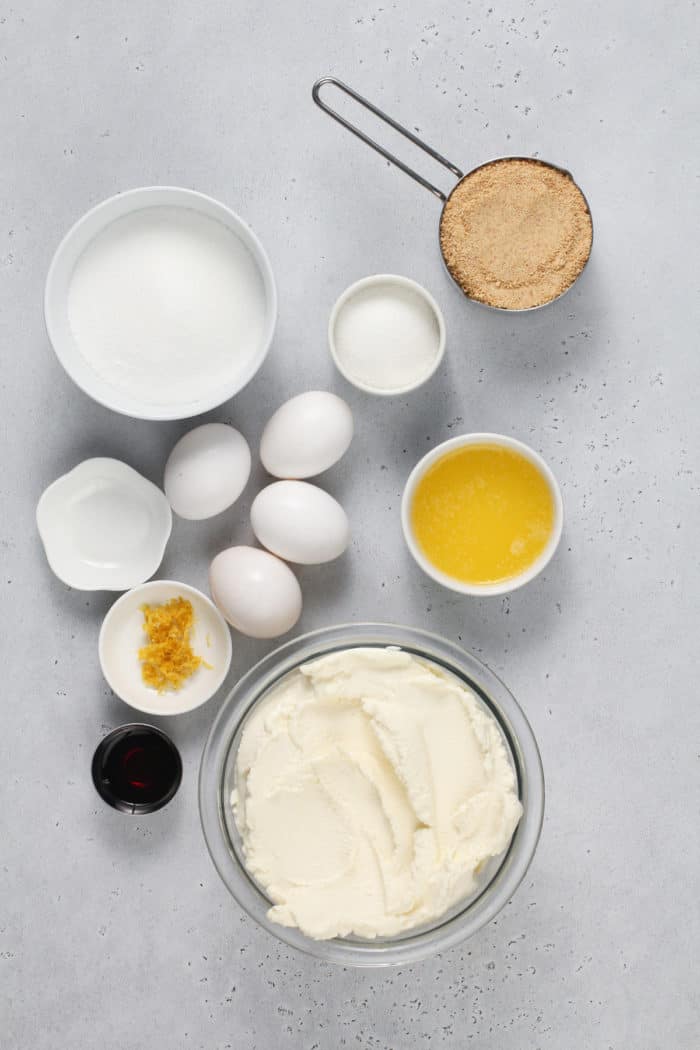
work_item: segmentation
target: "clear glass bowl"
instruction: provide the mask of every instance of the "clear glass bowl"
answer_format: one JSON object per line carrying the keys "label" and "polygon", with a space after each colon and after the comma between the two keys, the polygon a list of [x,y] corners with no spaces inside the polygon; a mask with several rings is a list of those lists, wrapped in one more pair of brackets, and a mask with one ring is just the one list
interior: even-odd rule
{"label": "clear glass bowl", "polygon": [[[504,684],[480,661],[450,641],[415,628],[372,623],[332,626],[298,637],[269,654],[239,680],[223,704],[213,724],[203,752],[199,780],[199,806],[204,837],[216,869],[236,901],[256,922],[285,943],[321,959],[347,966],[372,967],[412,963],[457,945],[489,922],[508,901],[526,874],[539,840],[544,808],[544,783],[540,755],[529,722]],[[280,679],[307,661],[344,648],[397,646],[439,666],[470,688],[498,722],[515,771],[523,814],[507,850],[484,869],[478,891],[435,921],[390,938],[365,939],[358,936],[315,941],[297,929],[282,926],[267,919],[271,902],[246,869],[241,844],[229,800],[234,781],[235,760],[244,724],[252,709]]]}

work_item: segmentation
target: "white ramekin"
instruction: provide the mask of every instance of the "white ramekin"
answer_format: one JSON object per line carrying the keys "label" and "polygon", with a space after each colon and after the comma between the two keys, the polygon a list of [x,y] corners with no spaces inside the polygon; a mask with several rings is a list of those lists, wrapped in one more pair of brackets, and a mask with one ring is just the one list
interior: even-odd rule
{"label": "white ramekin", "polygon": [[[459,593],[477,596],[493,596],[505,594],[515,590],[534,579],[549,563],[559,543],[563,527],[563,504],[559,486],[553,473],[542,457],[526,444],[508,436],[491,433],[473,433],[455,437],[440,444],[425,455],[411,471],[403,491],[401,512],[403,533],[412,556],[425,573],[444,586]],[[490,584],[477,585],[463,582],[444,573],[433,565],[420,548],[411,525],[411,509],[417,484],[429,468],[447,453],[466,446],[488,444],[510,449],[520,453],[536,467],[548,483],[554,502],[554,522],[551,535],[545,548],[540,555],[527,570],[509,579]]]}
{"label": "white ramekin", "polygon": [[[405,395],[420,387],[432,377],[442,361],[445,352],[446,336],[446,328],[443,315],[435,299],[422,285],[407,277],[391,274],[374,274],[361,279],[346,288],[335,303],[330,314],[328,329],[328,338],[331,355],[337,368],[347,381],[364,392],[382,397],[391,397]],[[397,287],[408,289],[417,295],[425,303],[435,319],[438,331],[438,342],[435,355],[426,371],[417,379],[408,384],[399,384],[390,388],[379,388],[366,383],[348,371],[337,350],[336,339],[336,328],[339,317],[348,302],[359,293],[368,289]]]}
{"label": "white ramekin", "polygon": [[[98,643],[98,656],[103,675],[112,691],[131,707],[148,715],[171,716],[192,711],[214,696],[226,678],[231,664],[232,654],[231,632],[222,615],[210,599],[194,587],[173,580],[152,580],[123,594],[109,609],[101,626]],[[175,691],[158,692],[143,681],[139,650],[145,642],[142,608],[144,604],[159,605],[179,597],[185,598],[192,604],[194,612],[192,647],[203,659],[203,665]]]}

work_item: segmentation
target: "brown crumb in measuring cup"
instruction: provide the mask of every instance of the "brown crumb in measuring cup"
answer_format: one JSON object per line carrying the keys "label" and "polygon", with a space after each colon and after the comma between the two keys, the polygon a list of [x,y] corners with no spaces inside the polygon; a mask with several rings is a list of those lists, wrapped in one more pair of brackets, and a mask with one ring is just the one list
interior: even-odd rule
{"label": "brown crumb in measuring cup", "polygon": [[585,198],[569,174],[538,160],[504,158],[482,166],[463,178],[455,188],[444,206],[440,226],[440,244],[449,272],[469,297],[495,307],[518,310],[542,305],[560,296],[579,276],[589,256],[592,242],[592,222]]}

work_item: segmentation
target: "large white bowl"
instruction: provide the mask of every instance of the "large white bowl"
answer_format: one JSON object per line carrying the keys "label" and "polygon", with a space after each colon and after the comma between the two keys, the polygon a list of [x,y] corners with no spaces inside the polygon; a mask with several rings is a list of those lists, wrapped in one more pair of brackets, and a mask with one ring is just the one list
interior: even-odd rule
{"label": "large white bowl", "polygon": [[[94,207],[75,223],[62,240],[51,262],[45,287],[44,308],[47,332],[55,353],[68,374],[82,390],[100,404],[130,417],[157,420],[183,419],[209,411],[229,399],[247,384],[263,363],[272,341],[277,315],[277,294],[272,270],[266,253],[257,237],[239,216],[222,203],[199,192],[177,187],[150,186],[131,190],[112,197]],[[77,262],[91,241],[114,221],[139,210],[162,206],[192,210],[221,223],[236,235],[250,254],[260,273],[265,297],[265,314],[262,333],[257,351],[242,367],[237,367],[232,354],[232,368],[228,382],[213,384],[211,390],[197,399],[170,404],[158,404],[138,399],[117,388],[100,376],[81,353],[71,330],[68,314],[68,296],[72,275]]]}

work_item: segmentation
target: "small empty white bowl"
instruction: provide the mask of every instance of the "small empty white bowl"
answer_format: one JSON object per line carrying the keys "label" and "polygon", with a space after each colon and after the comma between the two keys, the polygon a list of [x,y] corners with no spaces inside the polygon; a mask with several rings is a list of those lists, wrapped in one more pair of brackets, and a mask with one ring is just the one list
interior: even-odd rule
{"label": "small empty white bowl", "polygon": [[[102,623],[98,646],[100,663],[104,677],[114,693],[136,710],[152,715],[173,715],[188,712],[200,706],[213,696],[223,683],[231,664],[232,648],[230,629],[211,600],[193,587],[176,581],[156,580],[142,585],[121,596],[109,610]],[[138,651],[148,640],[143,629],[143,604],[158,605],[177,597],[183,597],[192,603],[194,614],[191,642],[192,649],[208,666],[201,665],[179,690],[159,692],[145,683],[142,677],[142,666],[138,658]]]}
{"label": "small empty white bowl", "polygon": [[51,570],[67,585],[82,590],[124,591],[149,579],[160,565],[172,528],[171,509],[163,491],[125,463],[111,458],[93,458],[84,461],[48,486],[40,498],[36,513],[37,526]]}
{"label": "small empty white bowl", "polygon": [[[490,433],[473,433],[452,438],[438,445],[420,459],[410,474],[403,491],[401,511],[403,534],[410,552],[417,563],[425,573],[446,588],[466,595],[479,596],[496,596],[510,593],[534,579],[549,563],[559,544],[563,528],[563,501],[558,483],[553,473],[543,458],[525,443],[505,435]],[[523,572],[507,579],[487,584],[471,584],[452,577],[441,571],[426,557],[413,532],[411,521],[411,510],[417,485],[430,467],[450,452],[471,445],[497,446],[517,452],[534,465],[548,484],[554,505],[554,520],[550,537],[539,557]]]}
{"label": "small empty white bowl", "polygon": [[[47,276],[44,299],[45,322],[50,342],[62,366],[78,387],[100,404],[130,417],[157,420],[183,419],[209,411],[231,398],[247,384],[263,363],[272,341],[277,315],[277,294],[272,270],[265,250],[255,234],[239,216],[224,204],[199,192],[181,187],[150,186],[133,189],[104,200],[81,217],[68,231],[55,252]],[[139,213],[165,213],[180,214],[193,228],[198,217],[202,219],[201,237],[206,241],[212,220],[230,232],[236,254],[251,262],[250,271],[258,274],[260,287],[260,330],[254,346],[245,345],[245,354],[237,361],[234,344],[225,373],[208,376],[195,341],[191,354],[192,389],[187,389],[164,402],[153,396],[153,383],[144,380],[138,393],[133,392],[135,384],[121,385],[89,361],[75,337],[69,315],[69,299],[74,274],[82,259],[105,233],[120,228],[115,224],[132,221]],[[150,286],[141,288],[140,294],[167,298],[158,273],[151,275]],[[117,271],[115,293],[119,292],[119,282],[129,278]],[[187,261],[184,257],[182,279],[188,280]],[[105,314],[99,319],[105,327],[109,322]]]}
{"label": "small empty white bowl", "polygon": [[363,278],[346,289],[335,303],[329,319],[328,337],[331,354],[337,368],[350,383],[367,393],[383,396],[399,396],[413,391],[430,379],[440,364],[444,355],[446,336],[445,322],[439,306],[429,292],[415,281],[399,275],[378,274]]}

